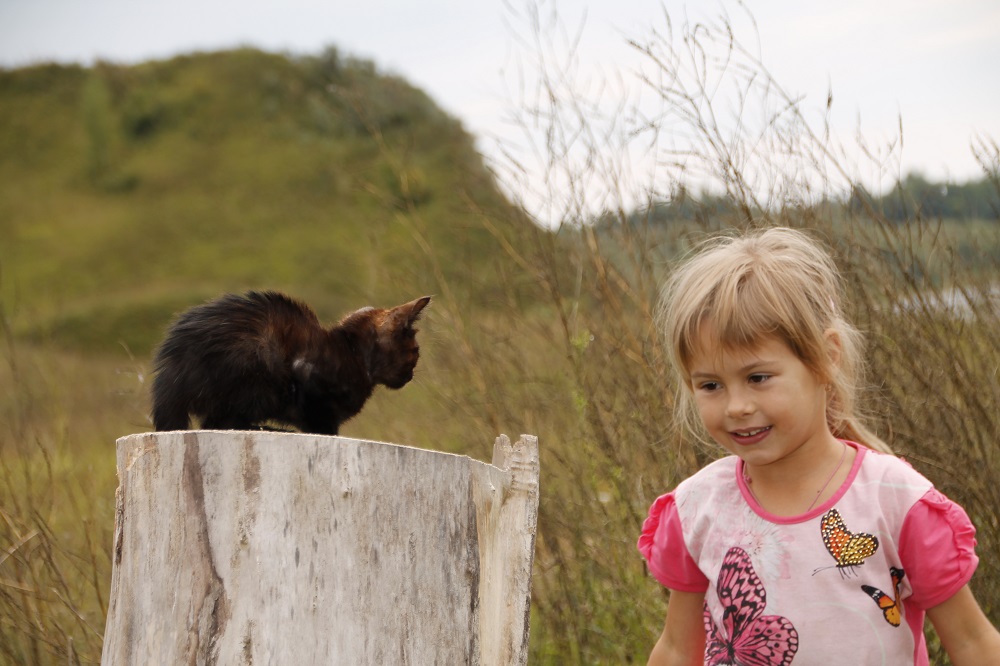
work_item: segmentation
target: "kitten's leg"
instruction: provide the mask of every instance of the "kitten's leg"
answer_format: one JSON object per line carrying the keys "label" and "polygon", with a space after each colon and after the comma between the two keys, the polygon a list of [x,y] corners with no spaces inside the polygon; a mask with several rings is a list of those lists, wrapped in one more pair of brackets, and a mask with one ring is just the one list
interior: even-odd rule
{"label": "kitten's leg", "polygon": [[201,419],[201,428],[207,430],[253,430],[258,429],[256,425],[244,418],[226,413],[213,413],[204,415]]}
{"label": "kitten's leg", "polygon": [[307,414],[301,423],[295,424],[301,431],[305,433],[334,436],[338,434],[340,424],[334,417],[330,416],[320,417],[314,414]]}
{"label": "kitten's leg", "polygon": [[288,422],[293,424],[304,433],[334,436],[338,434],[339,427],[344,420],[339,417],[328,396],[312,394],[304,391],[301,397],[301,413],[294,419],[289,419]]}

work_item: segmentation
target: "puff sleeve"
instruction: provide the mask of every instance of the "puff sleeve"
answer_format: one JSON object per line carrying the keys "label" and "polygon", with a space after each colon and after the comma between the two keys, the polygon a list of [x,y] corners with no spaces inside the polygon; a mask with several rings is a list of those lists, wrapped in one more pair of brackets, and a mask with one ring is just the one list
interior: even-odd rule
{"label": "puff sleeve", "polygon": [[925,610],[946,601],[971,580],[979,560],[975,552],[975,529],[963,508],[932,487],[908,511],[901,528],[899,554],[912,588],[910,602]]}
{"label": "puff sleeve", "polygon": [[681,522],[673,493],[668,493],[658,498],[651,506],[637,544],[638,549],[647,562],[651,573],[661,584],[670,589],[685,592],[703,592],[708,589],[709,581],[700,570],[688,550],[684,540]]}

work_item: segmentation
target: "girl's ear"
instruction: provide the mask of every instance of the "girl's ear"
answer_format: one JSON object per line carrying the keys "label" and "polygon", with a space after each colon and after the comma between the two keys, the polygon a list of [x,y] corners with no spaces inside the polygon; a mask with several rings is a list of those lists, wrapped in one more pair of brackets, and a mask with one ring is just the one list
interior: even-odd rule
{"label": "girl's ear", "polygon": [[836,330],[831,328],[824,331],[824,338],[827,354],[830,364],[831,369],[836,371],[839,367],[842,356],[842,343],[840,333]]}

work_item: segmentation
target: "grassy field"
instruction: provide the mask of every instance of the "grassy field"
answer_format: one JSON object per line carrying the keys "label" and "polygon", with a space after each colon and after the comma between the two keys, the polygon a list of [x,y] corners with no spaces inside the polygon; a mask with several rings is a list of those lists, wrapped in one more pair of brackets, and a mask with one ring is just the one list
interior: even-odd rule
{"label": "grassy field", "polygon": [[[951,222],[920,217],[901,223],[843,204],[767,206],[733,186],[730,207],[685,219],[659,218],[643,211],[610,213],[607,224],[540,229],[502,197],[467,135],[418,90],[334,51],[300,60],[245,50],[124,67],[39,67],[0,73],[0,444],[0,664],[97,663],[110,579],[117,437],[147,429],[150,354],[173,313],[225,291],[264,287],[285,289],[312,303],[325,321],[366,304],[388,305],[429,293],[435,298],[421,326],[422,358],[415,381],[400,392],[379,392],[341,434],[464,453],[487,461],[496,434],[536,433],[541,446],[542,494],[533,587],[531,664],[643,663],[662,624],[666,595],[647,574],[634,545],[649,503],[719,452],[691,445],[672,427],[672,387],[652,318],[659,287],[675,258],[708,232],[733,226],[783,224],[811,229],[832,244],[851,286],[852,314],[869,336],[870,388],[865,399],[880,433],[945,492],[963,504],[979,527],[980,566],[973,589],[994,623],[1000,623],[1000,490],[994,480],[1000,465],[1000,314],[989,294],[1000,282],[997,220]],[[954,287],[969,295],[960,314],[942,310],[934,296]]]}

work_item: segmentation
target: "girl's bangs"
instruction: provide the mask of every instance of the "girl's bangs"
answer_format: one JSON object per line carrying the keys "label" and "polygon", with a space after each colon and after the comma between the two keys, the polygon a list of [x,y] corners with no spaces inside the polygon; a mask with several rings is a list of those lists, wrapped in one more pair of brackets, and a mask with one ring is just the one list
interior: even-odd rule
{"label": "girl's bangs", "polygon": [[765,297],[750,280],[733,289],[718,289],[695,316],[689,320],[682,333],[679,350],[686,366],[692,355],[703,344],[706,325],[711,328],[711,344],[718,353],[728,350],[742,350],[755,347],[765,339],[776,336],[781,337],[791,344],[788,321],[792,316],[792,308],[782,307],[782,299]]}

